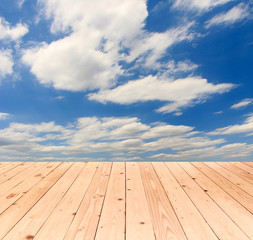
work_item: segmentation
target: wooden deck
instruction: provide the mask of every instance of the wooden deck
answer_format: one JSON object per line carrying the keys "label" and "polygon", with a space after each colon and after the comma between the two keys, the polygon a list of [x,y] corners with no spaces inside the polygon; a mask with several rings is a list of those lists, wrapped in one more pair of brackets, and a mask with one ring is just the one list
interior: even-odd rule
{"label": "wooden deck", "polygon": [[31,239],[70,240],[76,239],[93,240],[121,240],[125,239],[130,240],[173,240],[218,240],[244,240],[253,239],[253,162],[219,163],[210,162],[206,163],[196,162],[191,163],[183,162],[162,162],[142,163],[130,162],[96,163],[92,162],[84,163],[36,162],[12,163],[1,162],[0,167],[0,239],[9,240]]}

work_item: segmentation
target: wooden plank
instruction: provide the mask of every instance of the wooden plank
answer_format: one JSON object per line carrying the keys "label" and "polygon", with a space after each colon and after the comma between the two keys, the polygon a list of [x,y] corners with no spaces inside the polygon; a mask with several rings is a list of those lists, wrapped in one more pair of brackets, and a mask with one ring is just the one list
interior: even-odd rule
{"label": "wooden plank", "polygon": [[253,162],[241,162],[244,164],[249,166],[253,168]]}
{"label": "wooden plank", "polygon": [[[98,163],[92,162],[89,162],[75,180],[74,182],[68,190],[57,206],[53,211],[49,217],[36,235],[34,240],[48,240],[55,239],[59,240],[63,239],[76,213],[86,191],[97,169]],[[85,166],[82,164],[82,168]]]}
{"label": "wooden plank", "polygon": [[221,175],[228,179],[230,181],[235,184],[246,192],[252,196],[253,196],[253,188],[252,184],[251,184],[245,180],[235,174],[223,167],[214,162],[205,162],[205,164],[212,168],[216,171]]}
{"label": "wooden plank", "polygon": [[102,205],[104,201],[105,196],[112,164],[113,163],[101,163],[98,169],[93,178],[91,183],[75,216],[73,221],[70,226],[64,240],[83,239],[91,240],[95,239],[95,236],[98,225],[99,220],[102,209]]}
{"label": "wooden plank", "polygon": [[[221,163],[216,163],[218,164],[230,171],[242,178],[250,183],[253,184],[253,180],[253,175],[252,175],[249,173],[229,163],[223,162]],[[253,188],[253,186],[252,184],[252,188]]]}
{"label": "wooden plank", "polygon": [[1,184],[1,188],[0,197],[3,196],[11,191],[11,189],[22,182],[26,179],[29,179],[36,171],[48,163],[44,162],[38,162],[31,165],[23,171],[9,179],[3,183]]}
{"label": "wooden plank", "polygon": [[125,228],[125,163],[121,162],[114,162],[112,168],[110,179],[108,185],[107,193],[106,194],[102,211],[96,235],[96,240],[113,240],[118,239],[116,240],[121,240],[125,239],[125,232],[124,234]]}
{"label": "wooden plank", "polygon": [[202,215],[206,220],[209,225],[220,239],[231,239],[250,240],[242,231],[224,212],[203,190],[196,182],[192,181],[192,178],[176,163],[171,162],[166,164],[181,186],[185,191],[188,195],[194,204],[199,210]]}
{"label": "wooden plank", "polygon": [[188,240],[201,240],[206,239],[211,240],[218,239],[214,233],[200,213],[182,188],[173,175],[169,170],[164,163],[160,162],[154,162],[152,163],[159,178],[166,192],[182,226],[186,235]]}
{"label": "wooden plank", "polygon": [[248,166],[249,165],[246,165],[240,162],[230,162],[230,164],[231,164],[247,172],[247,173],[252,175],[253,177],[253,168]]}
{"label": "wooden plank", "polygon": [[236,185],[235,184],[230,182],[230,181],[219,174],[214,170],[206,165],[206,164],[198,162],[193,162],[191,163],[201,171],[213,181],[225,191],[235,199],[250,212],[253,213],[253,197],[244,191]]}
{"label": "wooden plank", "polygon": [[155,238],[150,214],[141,177],[139,170],[138,163],[132,163],[128,162],[126,165],[126,180],[127,178],[126,185],[126,240],[155,240]]}
{"label": "wooden plank", "polygon": [[[3,239],[10,239],[8,240],[15,239],[23,239],[23,240],[27,239],[27,236],[31,236],[34,237],[46,220],[51,213],[55,208],[71,185],[82,169],[86,164],[78,163],[80,164],[74,164],[50,189],[27,213],[14,227]],[[58,225],[54,224],[54,228]]]}
{"label": "wooden plank", "polygon": [[[0,215],[1,228],[0,229],[0,239],[2,239],[11,229],[36,203],[55,183],[70,167],[73,163],[63,163],[32,188],[32,189],[21,198],[13,205]],[[41,207],[43,212],[44,208],[48,205],[45,205]]]}
{"label": "wooden plank", "polygon": [[187,239],[178,219],[170,202],[151,164],[152,163],[139,163],[140,170],[146,194],[147,199],[149,206],[151,216],[156,239],[173,239],[178,240],[183,239]]}
{"label": "wooden plank", "polygon": [[34,172],[33,176],[24,180],[24,181],[12,188],[10,192],[8,192],[5,194],[0,196],[0,214],[4,211],[20,198],[25,194],[36,184],[42,179],[50,172],[61,163],[54,163],[46,164],[45,166],[41,168]]}
{"label": "wooden plank", "polygon": [[250,239],[253,239],[253,215],[234,199],[221,188],[199,170],[191,164],[184,162],[179,164],[200,186],[223,210],[239,227]]}
{"label": "wooden plank", "polygon": [[29,167],[30,167],[35,163],[25,162],[24,163],[20,163],[20,164],[15,166],[14,164],[13,167],[4,173],[0,175],[0,184],[1,184],[7,181],[8,179],[9,181],[12,177],[17,175]]}
{"label": "wooden plank", "polygon": [[4,166],[9,164],[9,162],[0,162],[0,168]]}
{"label": "wooden plank", "polygon": [[17,167],[19,165],[23,163],[21,162],[8,162],[3,165],[1,165],[0,171],[0,175],[4,174],[5,173],[13,168]]}

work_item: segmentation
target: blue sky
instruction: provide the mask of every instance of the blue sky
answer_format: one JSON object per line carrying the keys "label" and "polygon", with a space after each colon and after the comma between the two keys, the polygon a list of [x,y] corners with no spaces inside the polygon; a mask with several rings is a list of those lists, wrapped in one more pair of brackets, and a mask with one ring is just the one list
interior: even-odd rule
{"label": "blue sky", "polygon": [[1,0],[0,5],[0,160],[55,161],[129,161],[133,160],[154,161],[252,161],[253,149],[253,71],[253,1],[219,0],[167,0],[162,1],[126,0],[99,0],[93,1],[71,0]]}

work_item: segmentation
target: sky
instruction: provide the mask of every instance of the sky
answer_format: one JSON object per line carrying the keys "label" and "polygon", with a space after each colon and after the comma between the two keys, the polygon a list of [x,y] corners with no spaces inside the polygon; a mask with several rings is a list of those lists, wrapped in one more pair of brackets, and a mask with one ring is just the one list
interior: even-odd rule
{"label": "sky", "polygon": [[253,1],[220,0],[95,0],[1,0],[0,5],[0,161],[252,161],[253,153],[253,16]]}

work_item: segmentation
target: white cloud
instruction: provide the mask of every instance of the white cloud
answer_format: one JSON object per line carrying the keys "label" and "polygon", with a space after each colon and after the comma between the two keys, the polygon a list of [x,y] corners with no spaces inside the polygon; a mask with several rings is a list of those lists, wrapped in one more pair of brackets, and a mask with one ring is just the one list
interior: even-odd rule
{"label": "white cloud", "polygon": [[9,39],[15,41],[19,39],[24,36],[24,35],[28,33],[28,27],[25,25],[20,23],[16,24],[17,25],[13,27],[4,19],[0,17],[0,40],[7,39]]}
{"label": "white cloud", "polygon": [[154,159],[162,161],[175,160],[187,160],[206,159],[211,158],[216,160],[221,158],[222,159],[238,158],[250,156],[253,152],[253,144],[249,145],[245,143],[235,143],[233,144],[228,144],[221,147],[210,147],[198,149],[194,149],[185,151],[181,151],[175,154],[163,154],[165,153],[157,154],[150,157]]}
{"label": "white cloud", "polygon": [[[230,84],[220,84],[214,85],[199,77],[189,77],[182,79],[182,74],[192,74],[198,66],[189,60],[176,62],[172,60],[166,64],[162,59],[166,54],[170,46],[183,41],[190,41],[198,35],[194,31],[195,22],[185,22],[181,25],[168,29],[163,32],[149,32],[145,29],[145,22],[148,16],[146,0],[107,0],[90,1],[77,0],[73,3],[67,0],[58,1],[54,0],[39,1],[42,15],[51,21],[51,32],[66,34],[62,38],[49,43],[41,43],[37,46],[25,50],[22,57],[23,63],[29,66],[30,70],[41,84],[63,90],[76,91],[98,91],[88,95],[90,100],[95,100],[101,102],[112,102],[122,104],[128,104],[140,101],[148,101],[157,100],[169,103],[156,111],[170,114],[172,111],[176,115],[182,114],[181,109],[203,101],[213,93],[223,93],[230,90],[234,85]],[[119,76],[130,76],[136,68],[147,77],[130,81],[126,84],[118,85]],[[206,5],[214,6],[226,1],[208,1]],[[157,72],[157,76],[147,76],[152,70]]]}
{"label": "white cloud", "polygon": [[14,63],[12,57],[11,51],[9,50],[0,50],[0,80],[5,77],[5,76],[13,73],[13,67]]}
{"label": "white cloud", "polygon": [[[165,53],[167,49],[174,44],[184,40],[190,40],[195,36],[191,31],[193,22],[176,27],[160,33],[144,31],[145,21],[148,15],[147,8],[145,0],[131,0],[87,1],[77,0],[73,3],[66,0],[61,1],[49,0],[44,1],[40,1],[44,14],[48,19],[52,20],[51,31],[53,33],[64,32],[67,36],[48,44],[45,43],[34,48],[28,49],[24,52],[22,60],[26,64],[31,67],[31,71],[36,77],[40,83],[59,89],[74,91],[83,91],[101,89],[108,89],[117,84],[118,75],[127,75],[128,69],[123,69],[121,62],[135,62],[135,66],[155,69],[160,66],[159,60]],[[188,71],[189,66],[185,63],[181,62],[174,68],[178,68]]]}
{"label": "white cloud", "polygon": [[222,114],[224,112],[222,111],[216,111],[218,112],[214,112],[214,114]]}
{"label": "white cloud", "polygon": [[164,123],[144,124],[137,118],[106,118],[86,117],[77,119],[77,121],[66,126],[58,125],[53,122],[32,124],[16,123],[11,123],[9,127],[0,130],[0,155],[12,157],[34,157],[34,160],[53,156],[67,158],[78,155],[77,160],[89,154],[103,153],[106,159],[117,156],[119,160],[139,159],[139,154],[166,149],[178,150],[202,148],[219,144],[224,143],[225,139],[217,139],[213,140],[206,137],[195,135],[201,135],[201,133],[194,131],[193,127],[182,125],[169,125]]}
{"label": "white cloud", "polygon": [[214,131],[209,133],[209,135],[222,135],[231,134],[244,133],[248,133],[253,134],[253,115],[251,115],[243,122],[245,123],[241,124],[231,125],[223,128],[219,128],[215,130]]}
{"label": "white cloud", "polygon": [[156,62],[161,58],[168,48],[177,43],[186,40],[193,40],[194,35],[191,31],[191,27],[194,25],[194,21],[178,27],[169,29],[167,31],[159,33],[147,33],[131,42],[130,46],[131,50],[129,56],[125,59],[130,62],[138,58],[138,63],[150,68],[159,68],[160,64]]}
{"label": "white cloud", "polygon": [[[124,56],[118,52],[123,49],[130,43],[132,39],[136,38],[142,30],[147,15],[146,2],[142,0],[130,0],[119,1],[115,0],[105,1],[86,1],[78,0],[73,3],[65,0],[61,1],[48,0],[40,2],[48,19],[54,19],[51,28],[52,33],[65,32],[69,35],[52,43],[26,50],[23,56],[23,60],[27,65],[31,66],[31,71],[42,84],[51,85],[57,89],[61,89],[75,91],[82,91],[108,88],[114,85],[119,74],[123,74],[119,62]],[[131,17],[128,15],[131,11]]]}
{"label": "white cloud", "polygon": [[198,65],[193,63],[189,60],[184,61],[180,61],[176,63],[174,60],[172,60],[168,62],[167,67],[168,70],[166,70],[170,73],[187,72],[192,72],[198,68]]}
{"label": "white cloud", "polygon": [[0,83],[1,85],[1,80],[7,76],[7,75],[11,75],[13,72],[13,67],[14,63],[12,54],[12,50],[10,49],[9,44],[10,41],[14,41],[16,44],[16,48],[17,47],[20,39],[27,33],[28,33],[28,28],[26,25],[19,23],[15,25],[17,26],[11,26],[4,18],[0,17],[0,40],[2,45],[0,51]]}
{"label": "white cloud", "polygon": [[172,125],[166,125],[168,124],[164,125],[156,126],[151,129],[143,134],[142,137],[144,139],[156,138],[161,137],[166,137],[175,135],[179,135],[187,133],[192,131],[195,128],[191,127],[182,125],[176,125],[178,126]]}
{"label": "white cloud", "polygon": [[65,96],[57,96],[55,97],[54,98],[54,99],[59,100],[61,100],[65,98]]}
{"label": "white cloud", "polygon": [[17,6],[20,10],[23,6],[23,4],[28,0],[17,0]]}
{"label": "white cloud", "polygon": [[[53,19],[53,23],[51,26],[51,32],[59,32],[69,31],[70,27],[74,33],[75,32],[85,28],[89,30],[97,31],[98,34],[102,33],[106,39],[118,39],[122,40],[122,37],[136,36],[136,35],[144,24],[144,21],[148,14],[146,7],[146,1],[142,0],[125,0],[121,1],[115,0],[106,1],[100,0],[96,1],[80,0],[76,0],[74,3],[67,0],[58,1],[54,0],[39,0],[45,14],[48,19]],[[131,13],[131,17],[129,17],[129,13]],[[125,27],[121,27],[123,23]]]}
{"label": "white cloud", "polygon": [[232,0],[176,0],[173,5],[174,9],[175,8],[186,10],[192,10],[203,11],[207,11],[211,9],[220,5],[222,5],[231,1],[234,1]]}
{"label": "white cloud", "polygon": [[230,90],[235,86],[232,84],[219,84],[215,85],[206,81],[208,80],[197,77],[189,77],[184,79],[170,80],[160,80],[153,76],[149,76],[139,80],[130,81],[123,85],[117,87],[113,89],[101,91],[97,93],[89,94],[89,99],[98,101],[104,103],[108,102],[112,102],[122,104],[128,104],[136,102],[150,101],[157,100],[167,102],[171,102],[157,110],[158,112],[169,113],[174,112],[178,112],[182,108],[196,103],[197,102],[202,101],[212,94],[217,93],[223,93]]}
{"label": "white cloud", "polygon": [[245,99],[240,102],[231,106],[231,109],[237,109],[245,107],[252,104],[253,103],[253,99]]}
{"label": "white cloud", "polygon": [[95,35],[87,32],[87,35],[79,33],[70,35],[70,36],[44,46],[38,49],[34,49],[26,50],[23,56],[23,61],[27,64],[31,66],[31,71],[38,79],[43,84],[48,85],[52,85],[57,89],[76,91],[89,90],[111,87],[113,84],[117,75],[121,73],[120,68],[115,61],[115,54],[112,52],[106,53],[95,49],[99,46],[98,40]]}
{"label": "white cloud", "polygon": [[0,120],[5,120],[10,117],[10,114],[6,113],[1,113],[0,111]]}
{"label": "white cloud", "polygon": [[249,7],[247,5],[243,4],[239,4],[231,9],[227,12],[219,14],[215,16],[211,19],[206,22],[205,27],[208,28],[215,25],[227,25],[232,24],[236,22],[240,21],[246,18],[250,15]]}

